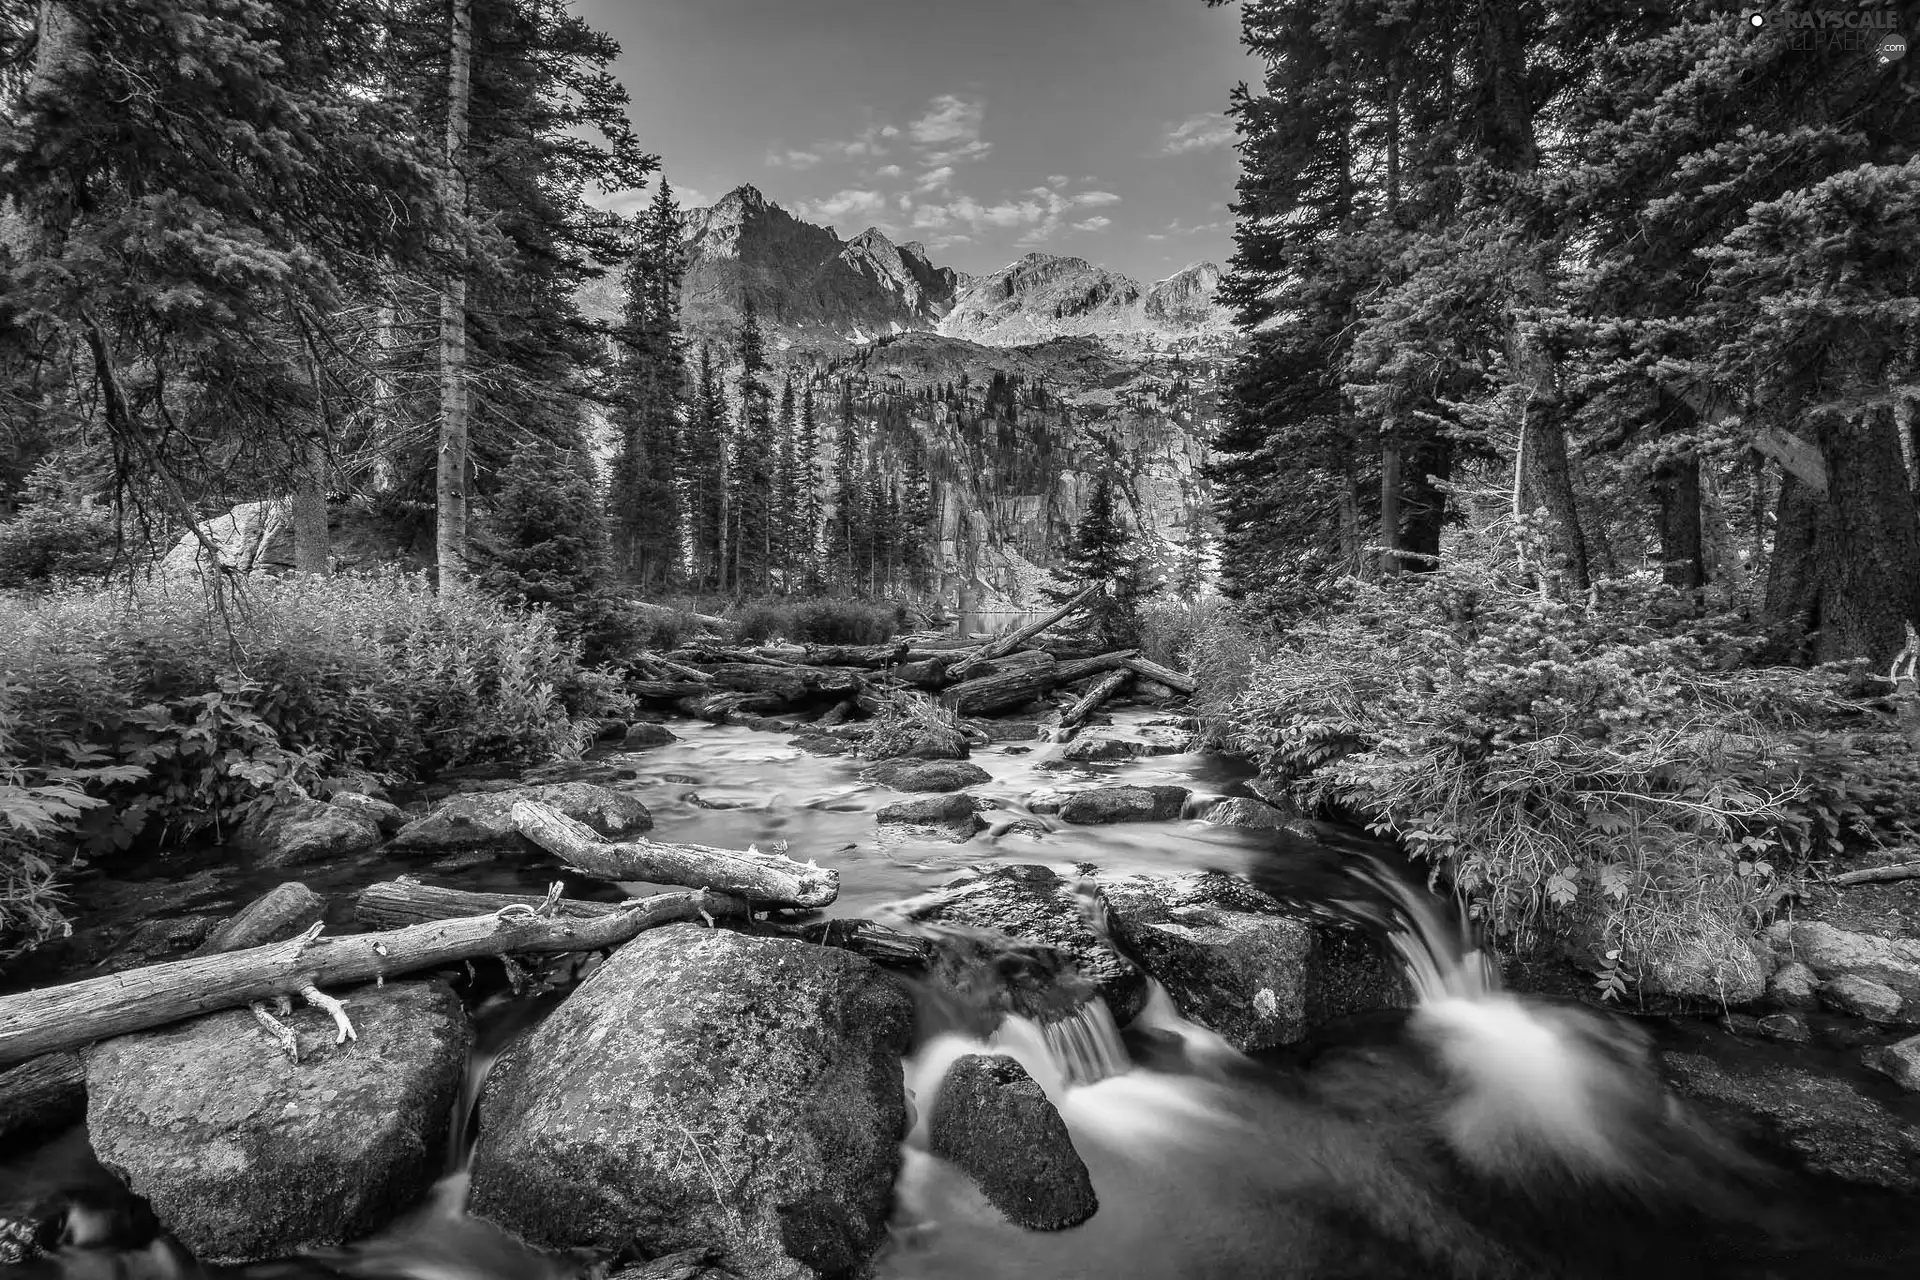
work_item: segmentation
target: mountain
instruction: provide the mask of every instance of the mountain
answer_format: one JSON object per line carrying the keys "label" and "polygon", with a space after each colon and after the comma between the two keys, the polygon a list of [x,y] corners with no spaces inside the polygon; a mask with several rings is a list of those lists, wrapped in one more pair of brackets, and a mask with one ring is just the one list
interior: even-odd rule
{"label": "mountain", "polygon": [[1072,257],[1061,257],[1034,252],[967,285],[936,327],[941,334],[990,345],[1015,345],[1064,336],[1097,336],[1129,342],[1225,336],[1231,326],[1226,312],[1214,300],[1221,273],[1212,263],[1197,264],[1145,288],[1132,279]]}
{"label": "mountain", "polygon": [[764,326],[777,336],[814,342],[862,341],[881,334],[931,328],[950,307],[961,282],[957,272],[933,266],[918,243],[895,245],[878,229],[870,229],[844,243],[831,229],[806,223],[767,199],[753,186],[741,186],[710,207],[689,213],[686,230],[686,270],[683,288],[683,318],[690,332],[722,338],[738,324],[743,298],[750,299]]}

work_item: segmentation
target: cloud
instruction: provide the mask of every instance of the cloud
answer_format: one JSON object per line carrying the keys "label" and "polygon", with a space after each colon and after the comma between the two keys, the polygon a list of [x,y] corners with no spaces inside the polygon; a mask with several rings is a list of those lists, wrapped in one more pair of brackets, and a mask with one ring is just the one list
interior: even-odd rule
{"label": "cloud", "polygon": [[946,94],[934,97],[930,102],[928,112],[910,124],[909,133],[914,142],[922,144],[937,144],[978,138],[984,113],[982,101],[965,99],[957,95]]}
{"label": "cloud", "polygon": [[1193,115],[1168,130],[1161,149],[1161,154],[1172,155],[1198,151],[1216,150],[1233,144],[1236,135],[1233,124],[1224,113],[1212,112]]}
{"label": "cloud", "polygon": [[788,149],[783,152],[768,151],[764,162],[771,167],[788,167],[798,170],[808,169],[820,163],[822,158],[818,152],[794,149]]}
{"label": "cloud", "polygon": [[1091,206],[1101,206],[1119,203],[1122,199],[1119,195],[1106,191],[1096,190],[1076,194],[1073,199],[1076,204]]}
{"label": "cloud", "polygon": [[1086,232],[1097,232],[1105,229],[1113,223],[1111,219],[1100,215],[1096,215],[1083,221],[1072,224],[1075,230]]}
{"label": "cloud", "polygon": [[882,211],[887,207],[887,198],[876,190],[846,189],[818,201],[802,201],[797,203],[796,212],[804,218],[815,219],[836,220],[855,214],[870,214]]}
{"label": "cloud", "polygon": [[954,168],[949,165],[942,165],[927,171],[919,176],[917,189],[923,193],[946,187],[954,175]]}
{"label": "cloud", "polygon": [[[950,235],[966,230],[976,235],[990,229],[1022,229],[1019,245],[1039,244],[1060,233],[1067,214],[1075,208],[1119,204],[1121,197],[1105,190],[1066,194],[1047,184],[1027,189],[1015,197],[988,204],[963,193],[954,193],[941,201],[926,201],[915,205],[910,219],[915,227]],[[1091,233],[1112,226],[1112,218],[1097,215],[1072,224],[1074,229]],[[923,194],[932,188],[923,185]]]}
{"label": "cloud", "polygon": [[902,176],[903,170],[898,164],[888,164],[878,168],[874,172],[874,176],[890,178]]}
{"label": "cloud", "polygon": [[1071,178],[1067,175],[1059,174],[1048,175],[1046,180],[1049,186],[1056,187],[1067,185],[1071,182]]}

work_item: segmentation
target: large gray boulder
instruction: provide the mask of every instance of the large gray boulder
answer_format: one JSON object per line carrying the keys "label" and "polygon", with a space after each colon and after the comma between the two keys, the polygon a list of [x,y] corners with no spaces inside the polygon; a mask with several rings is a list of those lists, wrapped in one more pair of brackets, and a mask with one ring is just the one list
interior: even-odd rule
{"label": "large gray boulder", "polygon": [[527,799],[546,804],[613,840],[649,831],[653,823],[648,809],[632,795],[592,783],[570,782],[481,793],[462,793],[445,800],[428,815],[407,825],[395,836],[390,847],[400,852],[433,852],[471,850],[521,851],[535,847],[519,833],[510,813],[515,802]]}
{"label": "large gray boulder", "polygon": [[[1026,864],[1000,868],[954,882],[899,905],[897,909],[908,921],[971,931],[968,946],[942,945],[941,955],[952,955],[956,962],[944,967],[951,983],[963,985],[969,1003],[998,1011],[1018,1012],[1046,1021],[1063,1019],[1096,994],[1103,996],[1116,1022],[1123,1025],[1137,1015],[1146,1001],[1146,977],[1115,950],[1088,920],[1076,887],[1044,865]],[[1009,986],[1007,992],[974,990],[980,980]],[[994,944],[995,937],[1021,942],[1025,948]],[[1041,998],[1042,991],[1058,992],[1057,998]]]}
{"label": "large gray boulder", "polygon": [[965,793],[952,793],[899,802],[884,807],[876,812],[876,821],[883,827],[907,828],[924,837],[941,839],[956,843],[965,842],[987,824],[978,816],[983,804]]}
{"label": "large gray boulder", "polygon": [[335,805],[303,797],[256,811],[240,824],[231,842],[252,854],[260,866],[285,867],[305,865],[376,846],[382,838],[379,826],[370,818]]}
{"label": "large gray boulder", "polygon": [[1099,1205],[1086,1167],[1074,1147],[1063,1120],[1042,1089],[1014,1059],[1005,1056],[969,1054],[954,1062],[940,1087],[930,1116],[929,1145],[932,1153],[954,1163],[974,1180],[991,1204],[1017,1225],[1036,1230],[1057,1230],[1077,1225],[1094,1215]]}
{"label": "large gray boulder", "polygon": [[[1843,930],[1823,922],[1805,921],[1771,928],[1769,938],[1780,961],[1804,963],[1820,981],[1822,997],[1844,1006],[1864,995],[1879,1021],[1920,1026],[1920,939],[1886,937]],[[1871,989],[1862,982],[1876,984]]]}
{"label": "large gray boulder", "polygon": [[483,1098],[481,1138],[473,1166],[473,1209],[538,1243],[557,1246],[638,1247],[651,1256],[710,1244],[722,1248],[725,1269],[766,1280],[802,1280],[857,1271],[882,1241],[907,1116],[900,1056],[909,1044],[912,1002],[870,962],[843,950],[685,925],[654,929],[620,949],[498,1066]]}
{"label": "large gray boulder", "polygon": [[1279,902],[1237,878],[1212,872],[1176,877],[1128,876],[1101,879],[1112,929],[1122,948],[1165,986],[1176,1008],[1187,1018],[1219,1034],[1244,1051],[1298,1043],[1329,1021],[1363,1012],[1411,1006],[1412,997],[1401,968],[1372,939],[1345,926],[1288,912]]}
{"label": "large gray boulder", "polygon": [[253,1259],[365,1237],[420,1198],[440,1171],[449,1118],[466,1064],[471,1035],[463,1009],[446,985],[432,980],[361,988],[344,994],[359,1039],[335,1046],[333,1021],[319,1010],[302,1009],[287,1019],[299,1037],[303,1061],[292,1064],[244,1008],[103,1042],[86,1052],[89,1135],[101,1161],[126,1173],[131,1187],[196,1255],[213,1262]]}
{"label": "large gray boulder", "polygon": [[1167,821],[1181,817],[1189,793],[1186,788],[1175,786],[1112,786],[1077,792],[1062,804],[1058,815],[1066,822],[1077,824],[1107,824],[1124,822]]}

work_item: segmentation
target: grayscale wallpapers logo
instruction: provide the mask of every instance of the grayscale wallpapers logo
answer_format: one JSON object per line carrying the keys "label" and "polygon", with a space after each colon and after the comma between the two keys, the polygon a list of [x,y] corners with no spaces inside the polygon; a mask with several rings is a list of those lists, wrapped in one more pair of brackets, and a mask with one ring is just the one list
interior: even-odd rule
{"label": "grayscale wallpapers logo", "polygon": [[1882,66],[1904,57],[1908,46],[1907,37],[1898,30],[1899,14],[1892,10],[1814,9],[1788,12],[1762,10],[1749,13],[1745,22],[1754,29],[1772,28],[1785,30],[1789,48],[1811,50],[1847,50],[1872,53]]}

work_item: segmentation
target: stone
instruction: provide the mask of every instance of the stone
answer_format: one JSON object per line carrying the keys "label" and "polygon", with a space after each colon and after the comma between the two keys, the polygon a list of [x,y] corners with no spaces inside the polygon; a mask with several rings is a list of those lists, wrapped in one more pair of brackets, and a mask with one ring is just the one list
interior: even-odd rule
{"label": "stone", "polygon": [[1920,1092],[1920,1034],[1891,1044],[1867,1051],[1863,1056],[1864,1065],[1890,1078],[1908,1092]]}
{"label": "stone", "polygon": [[1798,961],[1789,961],[1775,970],[1768,980],[1767,993],[1775,1005],[1786,1010],[1805,1010],[1817,1007],[1819,979],[1810,967]]}
{"label": "stone", "polygon": [[460,1002],[443,983],[432,981],[359,988],[344,996],[359,1039],[335,1046],[333,1021],[319,1009],[302,1008],[287,1020],[300,1039],[302,1062],[294,1065],[243,1008],[98,1043],[87,1051],[88,1131],[100,1161],[124,1171],[133,1191],[149,1200],[162,1221],[199,1257],[215,1262],[254,1259],[364,1238],[421,1197],[441,1171],[449,1119],[465,1068],[472,1035]]}
{"label": "stone", "polygon": [[628,727],[622,741],[622,749],[627,750],[655,747],[668,744],[680,739],[663,725],[650,723],[636,723]]}
{"label": "stone", "polygon": [[991,781],[991,775],[977,765],[961,760],[925,760],[906,758],[895,758],[878,762],[865,771],[863,778],[899,791],[914,792],[952,792]]}
{"label": "stone", "polygon": [[1030,812],[1039,815],[1049,815],[1058,814],[1064,805],[1077,791],[1058,788],[1046,788],[1031,793],[1026,800],[1026,806]]}
{"label": "stone", "polygon": [[1898,993],[1910,1013],[1920,1012],[1920,939],[1891,939],[1872,934],[1848,932],[1821,922],[1794,922],[1787,940],[1791,958],[1803,962],[1825,982],[1846,975],[1855,975],[1872,980]]}
{"label": "stone", "polygon": [[1097,1211],[1098,1204],[1086,1166],[1075,1149],[1063,1120],[1042,1089],[1012,1057],[969,1053],[954,1062],[939,1089],[930,1116],[929,1143],[932,1153],[955,1164],[974,1180],[989,1202],[1015,1224],[1034,1230],[1058,1230],[1083,1223]]}
{"label": "stone", "polygon": [[986,825],[977,815],[982,804],[964,792],[893,803],[876,811],[876,821],[884,826],[907,826],[935,833],[955,842],[967,840]]}
{"label": "stone", "polygon": [[721,1267],[738,1275],[788,1280],[858,1273],[882,1241],[907,1118],[900,1058],[911,1037],[912,1001],[872,963],[847,951],[786,939],[751,938],[694,924],[651,930],[612,954],[543,1024],[503,1058],[483,1095],[481,1137],[473,1162],[472,1209],[540,1245],[618,1248],[634,1243],[647,1257],[710,1244],[722,1250]]}
{"label": "stone", "polygon": [[1063,821],[1082,825],[1148,821],[1168,821],[1181,817],[1189,793],[1186,788],[1175,786],[1116,786],[1095,788],[1077,793],[1062,805],[1059,814]]}
{"label": "stone", "polygon": [[1737,1065],[1690,1053],[1671,1052],[1661,1055],[1661,1064],[1671,1086],[1736,1135],[1787,1150],[1810,1172],[1860,1185],[1912,1192],[1920,1189],[1920,1127],[1909,1125],[1844,1079],[1776,1065]]}
{"label": "stone", "polygon": [[372,821],[346,809],[313,799],[299,799],[270,805],[249,815],[235,832],[232,843],[254,855],[259,866],[284,867],[304,865],[371,848],[381,842],[380,828]]}
{"label": "stone", "polygon": [[1293,819],[1285,812],[1261,801],[1243,797],[1229,797],[1219,801],[1206,810],[1203,820],[1211,825],[1266,830],[1285,830]]}
{"label": "stone", "polygon": [[1060,759],[1075,763],[1125,760],[1158,753],[1152,750],[1154,743],[1102,736],[1088,735],[1078,738],[1064,747]]}
{"label": "stone", "polygon": [[991,742],[1031,742],[1042,737],[1042,728],[1038,723],[1029,721],[1006,721],[994,719],[987,719],[979,722]]}
{"label": "stone", "polygon": [[1289,790],[1284,784],[1257,776],[1246,780],[1243,784],[1255,799],[1281,812],[1285,817],[1302,818],[1306,816]]}
{"label": "stone", "polygon": [[406,824],[408,817],[400,807],[388,801],[353,792],[339,792],[330,797],[327,803],[374,824],[382,834],[391,835]]}
{"label": "stone", "polygon": [[1789,1043],[1809,1043],[1812,1039],[1812,1032],[1804,1018],[1793,1012],[1779,1012],[1757,1018],[1758,1032],[1766,1038]]}
{"label": "stone", "polygon": [[[1104,998],[1116,1022],[1123,1025],[1137,1015],[1146,1002],[1146,977],[1088,922],[1075,887],[1045,865],[1027,864],[1000,868],[956,881],[895,908],[908,921],[963,930],[965,946],[944,970],[948,985],[965,987],[963,1004],[996,1012],[1012,1011],[1047,1022],[1067,1017],[1096,994]],[[985,1035],[991,1025],[973,1028]]]}
{"label": "stone", "polygon": [[822,733],[806,733],[789,739],[787,745],[798,749],[808,754],[820,756],[845,756],[855,754],[856,742]]}
{"label": "stone", "polygon": [[962,760],[968,758],[970,751],[966,736],[958,730],[938,725],[924,725],[907,735],[888,753],[894,757]]}
{"label": "stone", "polygon": [[536,847],[520,835],[511,817],[512,804],[523,799],[547,804],[613,840],[649,831],[653,823],[648,809],[634,796],[589,783],[570,782],[490,793],[457,795],[443,802],[428,815],[409,824],[396,835],[391,846],[396,851],[437,852],[459,850],[517,851]]}
{"label": "stone", "polygon": [[528,770],[516,781],[499,786],[499,790],[512,790],[519,787],[557,785],[567,783],[582,783],[601,786],[635,782],[644,775],[640,762],[632,758],[615,755],[601,759],[580,759],[556,761]]}
{"label": "stone", "polygon": [[1680,925],[1642,952],[1641,989],[1647,993],[1728,1006],[1752,1005],[1763,997],[1772,963],[1769,951],[1733,922],[1704,917],[1696,922]]}
{"label": "stone", "polygon": [[1297,1043],[1327,1023],[1352,1014],[1412,1006],[1412,998],[1401,969],[1371,939],[1345,926],[1290,913],[1278,902],[1240,879],[1215,872],[1175,877],[1134,876],[1101,880],[1112,929],[1121,948],[1165,986],[1178,1012],[1247,1052]]}
{"label": "stone", "polygon": [[1849,973],[1824,982],[1819,990],[1822,1003],[1837,1011],[1878,1023],[1893,1023],[1901,1020],[1902,1002],[1900,994],[1885,984],[1857,974]]}

